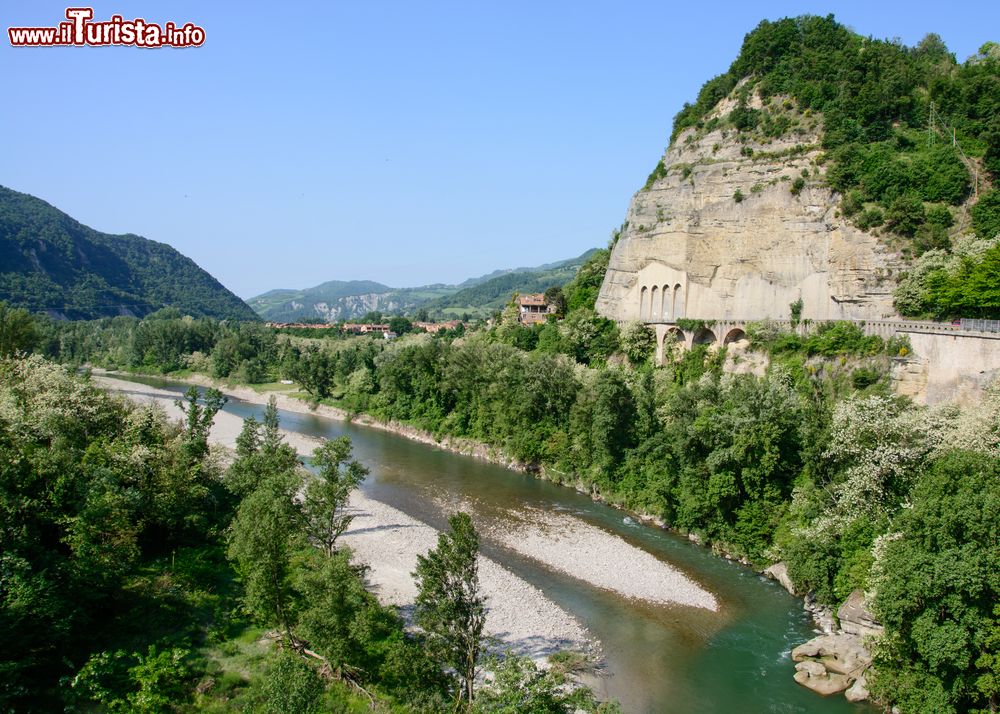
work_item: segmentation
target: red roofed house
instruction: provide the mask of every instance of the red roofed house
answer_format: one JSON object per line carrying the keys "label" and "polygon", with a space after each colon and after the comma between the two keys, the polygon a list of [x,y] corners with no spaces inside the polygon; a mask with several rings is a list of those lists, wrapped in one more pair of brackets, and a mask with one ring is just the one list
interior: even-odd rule
{"label": "red roofed house", "polygon": [[542,293],[521,295],[518,298],[519,313],[518,318],[521,324],[529,325],[540,322],[545,322],[549,314],[555,313],[556,309],[556,305],[548,305]]}

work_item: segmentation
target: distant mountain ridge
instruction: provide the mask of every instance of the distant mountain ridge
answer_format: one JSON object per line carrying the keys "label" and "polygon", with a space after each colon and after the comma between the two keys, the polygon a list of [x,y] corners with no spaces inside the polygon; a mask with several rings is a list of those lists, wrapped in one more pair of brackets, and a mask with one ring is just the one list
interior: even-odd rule
{"label": "distant mountain ridge", "polygon": [[516,273],[540,273],[550,271],[555,271],[569,267],[578,267],[598,249],[590,249],[583,254],[574,258],[552,262],[532,267],[520,267],[508,269],[499,269],[478,277],[470,278],[457,285],[460,288],[468,288],[508,275]]}
{"label": "distant mountain ridge", "polygon": [[86,226],[39,198],[0,186],[0,301],[63,319],[87,319],[124,315],[141,317],[164,307],[174,307],[186,314],[224,319],[257,320],[257,316],[246,304],[193,261],[168,245],[130,234],[116,235],[102,233]]}
{"label": "distant mountain ridge", "polygon": [[485,275],[468,279],[456,285],[436,284],[411,288],[392,288],[376,282],[363,280],[329,281],[317,286],[300,290],[276,289],[248,299],[247,303],[265,320],[280,322],[320,318],[330,322],[360,317],[369,312],[400,313],[424,309],[434,316],[459,316],[467,313],[474,316],[484,316],[504,305],[513,292],[540,292],[551,286],[563,284],[570,279],[593,252],[589,250],[580,256],[539,266],[497,270]]}

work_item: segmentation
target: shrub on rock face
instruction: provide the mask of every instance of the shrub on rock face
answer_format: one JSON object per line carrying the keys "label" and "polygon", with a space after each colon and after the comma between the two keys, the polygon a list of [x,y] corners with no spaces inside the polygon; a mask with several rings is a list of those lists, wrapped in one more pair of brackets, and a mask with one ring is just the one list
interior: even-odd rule
{"label": "shrub on rock face", "polygon": [[853,216],[863,210],[863,202],[858,191],[851,191],[844,196],[841,205],[841,209],[844,216],[849,217]]}
{"label": "shrub on rock face", "polygon": [[925,212],[922,202],[916,194],[906,194],[896,198],[891,204],[885,215],[886,224],[888,229],[900,235],[912,237],[925,220]]}
{"label": "shrub on rock face", "polygon": [[881,226],[884,222],[884,214],[879,208],[872,208],[863,212],[856,221],[857,227],[863,230],[867,230]]}

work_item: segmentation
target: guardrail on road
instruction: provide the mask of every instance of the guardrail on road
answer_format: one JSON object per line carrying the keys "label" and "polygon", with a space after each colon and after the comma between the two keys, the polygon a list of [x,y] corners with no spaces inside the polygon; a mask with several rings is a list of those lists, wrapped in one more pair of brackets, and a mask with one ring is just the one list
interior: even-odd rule
{"label": "guardrail on road", "polygon": [[1000,332],[1000,320],[974,319],[966,319],[964,318],[960,320],[960,326],[962,330],[982,332]]}

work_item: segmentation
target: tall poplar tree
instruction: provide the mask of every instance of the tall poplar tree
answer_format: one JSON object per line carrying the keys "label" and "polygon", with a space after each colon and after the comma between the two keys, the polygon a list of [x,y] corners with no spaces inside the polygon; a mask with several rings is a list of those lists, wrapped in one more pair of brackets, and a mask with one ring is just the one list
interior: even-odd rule
{"label": "tall poplar tree", "polygon": [[414,574],[418,587],[415,622],[426,631],[429,648],[443,664],[454,669],[461,681],[460,698],[464,697],[469,703],[473,702],[475,677],[483,649],[483,633],[485,622],[485,599],[480,589],[477,562],[479,539],[469,515],[465,513],[456,513],[449,518],[449,532],[439,534],[437,547],[419,558]]}

